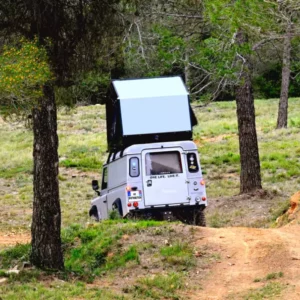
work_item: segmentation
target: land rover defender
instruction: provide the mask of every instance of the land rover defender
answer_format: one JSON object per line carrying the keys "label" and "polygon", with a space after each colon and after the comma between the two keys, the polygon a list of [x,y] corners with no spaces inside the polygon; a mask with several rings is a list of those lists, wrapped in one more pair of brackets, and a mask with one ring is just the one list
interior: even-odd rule
{"label": "land rover defender", "polygon": [[117,80],[112,82],[106,107],[107,123],[107,136],[109,153],[108,158],[103,167],[101,187],[95,179],[92,184],[98,195],[91,203],[90,215],[97,220],[103,220],[109,217],[110,211],[115,211],[121,218],[142,218],[160,220],[179,220],[185,223],[205,226],[204,210],[207,205],[206,191],[196,144],[192,140],[192,128],[196,123],[196,119],[191,108],[187,91],[180,77],[128,80]]}

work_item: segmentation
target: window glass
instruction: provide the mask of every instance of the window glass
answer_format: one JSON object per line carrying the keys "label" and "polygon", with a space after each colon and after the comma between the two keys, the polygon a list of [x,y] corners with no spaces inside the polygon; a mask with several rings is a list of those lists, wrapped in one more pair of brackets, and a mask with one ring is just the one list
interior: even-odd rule
{"label": "window glass", "polygon": [[132,177],[138,177],[140,175],[139,172],[139,159],[136,157],[132,157],[134,158],[130,158],[129,169],[129,175]]}
{"label": "window glass", "polygon": [[177,151],[171,151],[169,152],[147,153],[146,156],[146,175],[157,175],[166,174],[183,173],[182,169],[181,156],[179,152]]}
{"label": "window glass", "polygon": [[108,177],[108,171],[107,167],[103,169],[102,185],[101,189],[103,190],[107,189]]}

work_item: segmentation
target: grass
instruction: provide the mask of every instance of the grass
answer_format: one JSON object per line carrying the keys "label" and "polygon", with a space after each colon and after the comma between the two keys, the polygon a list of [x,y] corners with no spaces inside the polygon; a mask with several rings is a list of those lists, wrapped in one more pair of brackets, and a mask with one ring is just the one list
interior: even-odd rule
{"label": "grass", "polygon": [[245,300],[253,300],[272,299],[280,299],[278,298],[284,289],[285,288],[283,284],[275,282],[270,282],[261,288],[255,289],[251,289],[248,294],[244,295],[243,298]]}
{"label": "grass", "polygon": [[109,291],[108,289],[96,287],[92,288],[88,287],[85,283],[79,282],[71,283],[60,280],[55,280],[49,284],[47,283],[43,283],[33,282],[20,285],[16,282],[9,285],[0,286],[1,299],[6,300],[22,299],[26,300],[39,299],[53,299],[57,300],[72,299],[98,299],[108,300],[117,299],[115,300],[127,299],[120,295],[115,294],[113,291]]}
{"label": "grass", "polygon": [[[119,220],[109,220],[93,226],[89,228],[83,228],[78,225],[73,226],[64,231],[63,238],[65,250],[65,266],[67,271],[72,272],[80,276],[97,276],[109,270],[124,267],[129,261],[135,264],[139,264],[139,256],[136,245],[129,245],[124,247],[119,242],[123,235],[128,235],[140,232],[143,229],[154,226],[158,226],[163,223],[148,221],[130,222]],[[74,240],[76,240],[76,246],[74,247]]]}
{"label": "grass", "polygon": [[164,261],[171,265],[179,265],[185,267],[190,267],[195,265],[195,258],[193,254],[193,250],[190,245],[186,244],[188,243],[177,242],[173,245],[168,246],[160,248],[160,252],[164,259]]}
{"label": "grass", "polygon": [[18,244],[16,246],[6,250],[0,252],[0,268],[7,269],[11,267],[13,267],[17,264],[22,262],[23,261],[29,261],[30,245],[28,244]]}
{"label": "grass", "polygon": [[258,278],[254,279],[254,282],[258,282],[272,280],[276,279],[281,278],[284,276],[284,273],[280,271],[280,272],[277,273],[275,272],[267,274],[268,275],[264,278]]}
{"label": "grass", "polygon": [[[79,107],[72,109],[60,109],[58,113],[59,152],[60,162],[60,191],[63,226],[67,226],[73,223],[84,224],[89,221],[88,212],[90,201],[94,196],[90,184],[92,179],[101,179],[101,168],[107,157],[106,149],[105,114],[104,106],[91,106]],[[203,172],[207,186],[207,195],[211,198],[235,195],[239,193],[239,174],[240,164],[235,102],[219,102],[200,109],[195,110],[199,123],[194,129],[194,137],[199,147]],[[300,147],[298,142],[300,138],[300,113],[299,109],[300,99],[289,99],[289,129],[275,130],[278,100],[272,100],[255,100],[257,126],[263,184],[264,189],[277,190],[279,194],[291,195],[298,189],[300,182]],[[28,231],[30,226],[32,199],[32,132],[24,127],[22,123],[8,123],[2,122],[0,128],[0,204],[3,209],[0,213],[0,230]],[[13,214],[19,217],[10,218]]]}
{"label": "grass", "polygon": [[[194,249],[189,246],[189,238],[186,234],[190,231],[188,226],[171,227],[170,223],[162,222],[146,221],[108,220],[100,223],[87,226],[75,224],[66,228],[62,231],[62,237],[65,262],[65,270],[57,273],[33,269],[24,269],[18,274],[7,275],[4,271],[29,260],[30,250],[30,245],[19,245],[0,252],[0,277],[8,277],[8,282],[0,287],[1,299],[74,299],[168,299],[182,299],[180,295],[181,291],[186,288],[186,283],[198,285],[198,279],[195,274],[198,269],[207,266],[220,257],[205,249],[201,249],[201,258],[194,257]],[[165,240],[170,242],[170,246],[162,246]],[[148,267],[156,274],[149,275]],[[185,239],[185,244],[178,241]],[[119,288],[111,288],[112,284]],[[104,289],[104,285],[110,287]],[[158,228],[160,232],[157,236]]]}
{"label": "grass", "polygon": [[231,218],[231,216],[227,214],[217,211],[216,212],[212,214],[207,217],[207,221],[210,225],[211,227],[215,228],[219,228],[224,227],[230,222]]}
{"label": "grass", "polygon": [[[300,147],[298,142],[300,138],[299,120],[300,118],[299,103],[300,99],[289,99],[289,129],[275,130],[277,113],[278,100],[273,100],[255,100],[256,114],[256,118],[263,184],[264,188],[271,189],[275,186],[280,191],[290,195],[294,193],[299,185],[300,160],[299,159]],[[239,169],[239,151],[236,121],[235,106],[234,102],[224,102],[220,103],[215,103],[196,112],[200,124],[195,129],[195,139],[198,140],[200,154],[205,175],[207,178],[207,192],[210,197],[230,196],[239,192],[239,184],[238,180],[229,180],[224,176],[227,174],[234,174],[238,175]]]}
{"label": "grass", "polygon": [[169,274],[149,276],[139,279],[137,283],[133,286],[135,287],[125,288],[124,292],[128,293],[129,292],[137,299],[181,299],[176,292],[184,287],[182,274],[178,273],[169,273]]}

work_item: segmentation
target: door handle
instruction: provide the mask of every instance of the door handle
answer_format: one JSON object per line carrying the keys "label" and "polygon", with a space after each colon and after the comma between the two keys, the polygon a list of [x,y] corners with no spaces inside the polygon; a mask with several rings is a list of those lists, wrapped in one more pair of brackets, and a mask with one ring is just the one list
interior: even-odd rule
{"label": "door handle", "polygon": [[152,185],[152,180],[147,180],[147,187],[151,187]]}
{"label": "door handle", "polygon": [[104,200],[103,203],[107,203],[107,200]]}

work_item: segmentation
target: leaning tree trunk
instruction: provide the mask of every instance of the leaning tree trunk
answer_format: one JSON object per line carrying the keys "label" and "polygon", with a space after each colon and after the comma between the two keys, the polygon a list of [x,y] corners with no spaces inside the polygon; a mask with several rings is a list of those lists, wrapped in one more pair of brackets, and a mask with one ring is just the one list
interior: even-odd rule
{"label": "leaning tree trunk", "polygon": [[31,230],[32,238],[32,245],[31,262],[38,267],[48,269],[63,269],[63,257],[62,253],[60,232],[61,226],[61,214],[59,198],[58,171],[58,147],[57,124],[57,114],[53,86],[46,85],[44,88],[44,96],[40,100],[39,107],[33,110],[33,120],[34,142],[33,148],[34,168],[34,177],[33,181],[34,187],[33,213]]}
{"label": "leaning tree trunk", "polygon": [[291,69],[290,71],[291,59],[291,39],[292,41],[291,32],[291,25],[288,25],[288,27],[285,38],[284,37],[283,54],[282,79],[281,86],[281,92],[279,104],[277,123],[277,129],[282,128],[286,128],[287,126],[288,114],[288,101],[289,91],[290,77]]}
{"label": "leaning tree trunk", "polygon": [[[240,82],[236,90],[237,116],[238,121],[239,143],[241,167],[240,180],[240,193],[248,193],[262,188],[261,183],[260,166],[258,146],[255,119],[255,111],[251,77],[251,68],[250,63],[247,57],[244,58],[244,64],[240,76]],[[236,43],[241,46],[247,42],[247,38],[242,31],[239,31],[236,36]]]}

